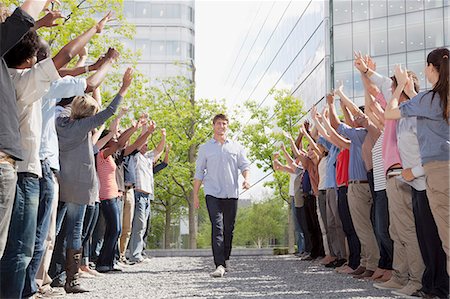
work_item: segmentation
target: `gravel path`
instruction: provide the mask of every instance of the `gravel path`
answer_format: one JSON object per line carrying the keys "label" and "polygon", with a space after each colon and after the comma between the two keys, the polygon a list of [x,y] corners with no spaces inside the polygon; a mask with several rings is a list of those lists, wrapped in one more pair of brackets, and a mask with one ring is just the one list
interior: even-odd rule
{"label": "gravel path", "polygon": [[334,273],[315,262],[300,261],[294,256],[240,256],[231,258],[232,270],[222,278],[211,278],[209,274],[213,269],[212,257],[177,257],[153,258],[144,263],[128,267],[124,272],[108,274],[103,277],[92,279],[82,279],[83,285],[92,291],[84,294],[67,295],[66,298],[161,298],[326,298],[396,298],[388,291],[378,290],[373,287],[371,282],[353,279],[349,276]]}

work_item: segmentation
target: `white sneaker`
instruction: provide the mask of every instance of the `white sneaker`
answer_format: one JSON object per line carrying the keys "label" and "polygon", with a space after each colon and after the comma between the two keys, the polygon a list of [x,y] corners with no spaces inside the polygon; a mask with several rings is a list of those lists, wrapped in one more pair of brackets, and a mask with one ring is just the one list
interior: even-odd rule
{"label": "white sneaker", "polygon": [[229,272],[231,269],[231,267],[230,260],[226,260],[225,263],[225,272]]}
{"label": "white sneaker", "polygon": [[225,274],[225,268],[221,265],[219,265],[214,272],[210,273],[211,276],[215,278],[219,278],[224,276],[223,275]]}

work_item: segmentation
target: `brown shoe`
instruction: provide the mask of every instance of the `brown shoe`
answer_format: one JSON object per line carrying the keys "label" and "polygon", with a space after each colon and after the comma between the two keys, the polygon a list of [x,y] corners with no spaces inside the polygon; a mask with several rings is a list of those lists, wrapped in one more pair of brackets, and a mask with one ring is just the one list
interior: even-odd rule
{"label": "brown shoe", "polygon": [[366,277],[363,279],[371,280],[375,280],[381,278],[384,274],[384,273],[386,270],[379,268],[377,268],[371,277]]}
{"label": "brown shoe", "polygon": [[362,279],[367,277],[371,277],[374,273],[374,271],[370,270],[366,270],[361,274],[357,275],[353,275],[353,278],[358,279]]}
{"label": "brown shoe", "polygon": [[320,264],[325,265],[330,263],[336,260],[337,258],[338,257],[334,257],[332,256],[328,255],[326,256],[322,259],[320,260]]}
{"label": "brown shoe", "polygon": [[383,275],[383,276],[375,280],[377,282],[386,282],[390,280],[392,276],[392,270],[386,270]]}
{"label": "brown shoe", "polygon": [[78,270],[79,271],[82,253],[82,249],[77,250],[71,249],[66,249],[66,261],[65,265],[66,275],[66,282],[64,286],[64,290],[68,293],[82,293],[89,291],[85,289],[80,285]]}
{"label": "brown shoe", "polygon": [[366,268],[362,266],[359,266],[357,269],[352,272],[348,273],[351,275],[359,275],[365,272]]}

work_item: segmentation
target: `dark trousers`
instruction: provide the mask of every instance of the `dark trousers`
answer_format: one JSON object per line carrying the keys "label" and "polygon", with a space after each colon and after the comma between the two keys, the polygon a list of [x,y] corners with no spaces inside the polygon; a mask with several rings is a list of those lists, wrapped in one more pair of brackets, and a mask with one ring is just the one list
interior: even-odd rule
{"label": "dark trousers", "polygon": [[432,294],[441,298],[448,298],[449,292],[449,277],[446,268],[446,255],[443,250],[441,241],[439,237],[437,227],[430,208],[428,199],[425,190],[421,191],[418,191],[412,188],[412,203],[418,241],[421,253],[425,266],[425,270],[422,279],[422,289],[425,293]]}
{"label": "dark trousers", "polygon": [[353,223],[350,212],[348,203],[347,192],[348,187],[343,186],[338,188],[338,208],[344,232],[346,236],[349,249],[349,257],[348,266],[352,268],[352,269],[356,269],[360,264],[361,245],[358,237],[354,228]]}
{"label": "dark trousers", "polygon": [[369,170],[367,174],[369,185],[373,200],[373,204],[371,214],[371,219],[380,252],[380,257],[378,267],[382,269],[392,269],[393,251],[393,242],[390,237],[389,230],[389,220],[388,201],[387,197],[386,190],[376,191],[374,189],[374,179],[373,170]]}
{"label": "dark trousers", "polygon": [[212,227],[212,247],[215,264],[217,268],[220,264],[225,267],[225,261],[229,260],[232,248],[232,242],[234,226],[237,212],[237,207],[238,203],[237,199],[222,199],[214,197],[210,195],[206,195],[206,203]]}
{"label": "dark trousers", "polygon": [[311,236],[308,227],[306,219],[305,208],[304,206],[300,207],[295,208],[297,216],[297,219],[299,219],[299,223],[302,229],[304,237],[304,251],[309,254],[311,253],[312,246],[311,241]]}
{"label": "dark trousers", "polygon": [[112,198],[114,199],[102,200],[100,206],[104,216],[106,224],[106,228],[103,245],[98,258],[97,265],[100,266],[104,266],[113,267],[115,254],[117,250],[118,244],[118,239],[120,235],[121,231],[120,214],[118,202],[118,198]]}
{"label": "dark trousers", "polygon": [[52,257],[49,270],[49,276],[53,279],[52,286],[60,285],[65,283],[66,276],[65,273],[65,263],[66,255],[65,257],[66,249],[66,225],[65,216],[67,211],[67,207],[65,202],[59,201],[57,210],[56,231],[56,239]]}
{"label": "dark trousers", "polygon": [[310,254],[312,258],[316,258],[320,256],[325,256],[322,237],[322,232],[321,232],[316,207],[316,195],[305,195],[305,201],[304,205],[305,209],[305,216],[311,240],[311,252]]}
{"label": "dark trousers", "polygon": [[380,251],[380,258],[379,262],[378,267],[382,269],[392,269],[393,253],[393,242],[390,237],[389,230],[389,219],[388,200],[386,190],[379,191],[375,191],[375,195],[373,207],[374,213],[374,220],[373,224]]}
{"label": "dark trousers", "polygon": [[83,257],[85,258],[89,258],[90,256],[90,250],[91,238],[98,219],[100,206],[99,208],[99,202],[96,202],[95,205],[91,206],[87,206],[83,225],[82,239]]}

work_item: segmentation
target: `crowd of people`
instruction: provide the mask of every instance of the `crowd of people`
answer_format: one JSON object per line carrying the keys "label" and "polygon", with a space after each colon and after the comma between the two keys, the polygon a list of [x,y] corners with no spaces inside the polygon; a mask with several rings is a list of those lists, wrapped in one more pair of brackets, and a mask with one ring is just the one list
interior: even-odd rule
{"label": "crowd of people", "polygon": [[[376,72],[376,64],[371,57],[355,53],[354,66],[361,76],[365,93],[364,106],[359,107],[346,96],[342,83],[332,92],[326,96],[326,104],[320,113],[316,107],[311,108],[311,122],[304,122],[296,139],[287,134],[292,154],[281,144],[281,148],[286,164],[280,162],[280,154],[276,152],[273,158],[273,169],[290,173],[290,191],[300,260],[314,260],[322,256],[320,263],[342,274],[352,275],[355,279],[373,279],[375,288],[392,290],[394,294],[405,297],[448,298],[449,294],[449,153],[450,144],[449,127],[449,48],[438,48],[428,54],[424,73],[432,88],[421,92],[416,74],[399,66],[395,67],[394,76],[386,77]],[[337,97],[344,116],[342,120],[338,117],[335,105]],[[307,148],[302,145],[305,137]]]}
{"label": "crowd of people", "polygon": [[[121,119],[128,109],[119,107],[133,79],[133,71],[130,67],[124,73],[120,89],[107,107],[102,108],[100,86],[119,56],[118,50],[111,48],[93,64],[86,64],[88,55],[86,46],[94,35],[100,34],[111,17],[111,12],[93,26],[64,46],[52,58],[50,46],[38,33],[38,28],[54,26],[56,20],[62,17],[60,12],[47,10],[47,14],[36,22],[37,16],[54,1],[27,0],[12,12],[0,2],[0,52],[1,56],[0,85],[0,204],[0,298],[38,298],[62,295],[51,287],[63,287],[66,293],[88,292],[81,284],[79,278],[100,276],[107,272],[120,271],[125,267],[146,261],[144,252],[154,190],[153,175],[168,165],[170,146],[166,145],[166,130],[161,128],[161,141],[154,147],[150,137],[156,129],[156,123],[145,114],[134,120],[129,128],[121,129]],[[74,67],[67,66],[75,57],[79,57]],[[117,114],[106,130],[105,122]],[[162,162],[158,163],[164,151],[165,156]],[[131,137],[139,131],[139,136]]]}
{"label": "crowd of people", "polygon": [[[154,148],[149,140],[156,128],[155,122],[143,114],[126,129],[121,129],[120,123],[127,110],[119,107],[133,79],[133,71],[130,67],[124,73],[120,89],[107,107],[102,108],[100,86],[120,54],[112,47],[93,64],[88,65],[86,46],[94,35],[100,34],[111,17],[110,13],[89,29],[65,45],[52,57],[49,44],[38,34],[38,28],[54,26],[61,13],[52,11],[36,22],[39,15],[52,1],[25,0],[13,13],[0,3],[0,101],[0,294],[0,298],[48,297],[56,294],[52,286],[63,287],[66,293],[87,292],[78,278],[99,276],[146,261],[144,249],[154,191],[153,176],[168,165],[169,147],[166,143],[166,130],[161,128],[161,140]],[[283,164],[278,153],[274,155],[274,169],[290,173],[290,193],[300,260],[310,261],[319,258],[324,266],[358,279],[372,279],[376,288],[392,290],[396,295],[429,298],[449,298],[449,282],[449,51],[446,47],[429,52],[425,66],[425,75],[432,88],[421,92],[416,74],[397,65],[391,78],[376,73],[376,65],[371,57],[355,53],[355,68],[360,72],[365,91],[365,106],[358,107],[346,95],[342,84],[326,97],[326,105],[320,113],[314,106],[311,110],[311,122],[304,122],[296,139],[287,134],[291,151],[282,146]],[[197,208],[200,185],[204,182],[207,205],[213,227],[214,277],[222,277],[228,269],[237,203],[239,170],[244,176],[243,188],[249,188],[249,163],[240,145],[227,139],[228,118],[220,113],[213,120],[214,138],[200,148],[194,184],[194,203]],[[345,118],[339,119],[335,105],[337,97]],[[66,66],[77,56],[75,67]],[[107,128],[104,124],[115,115]],[[163,162],[158,162],[165,150]]]}

